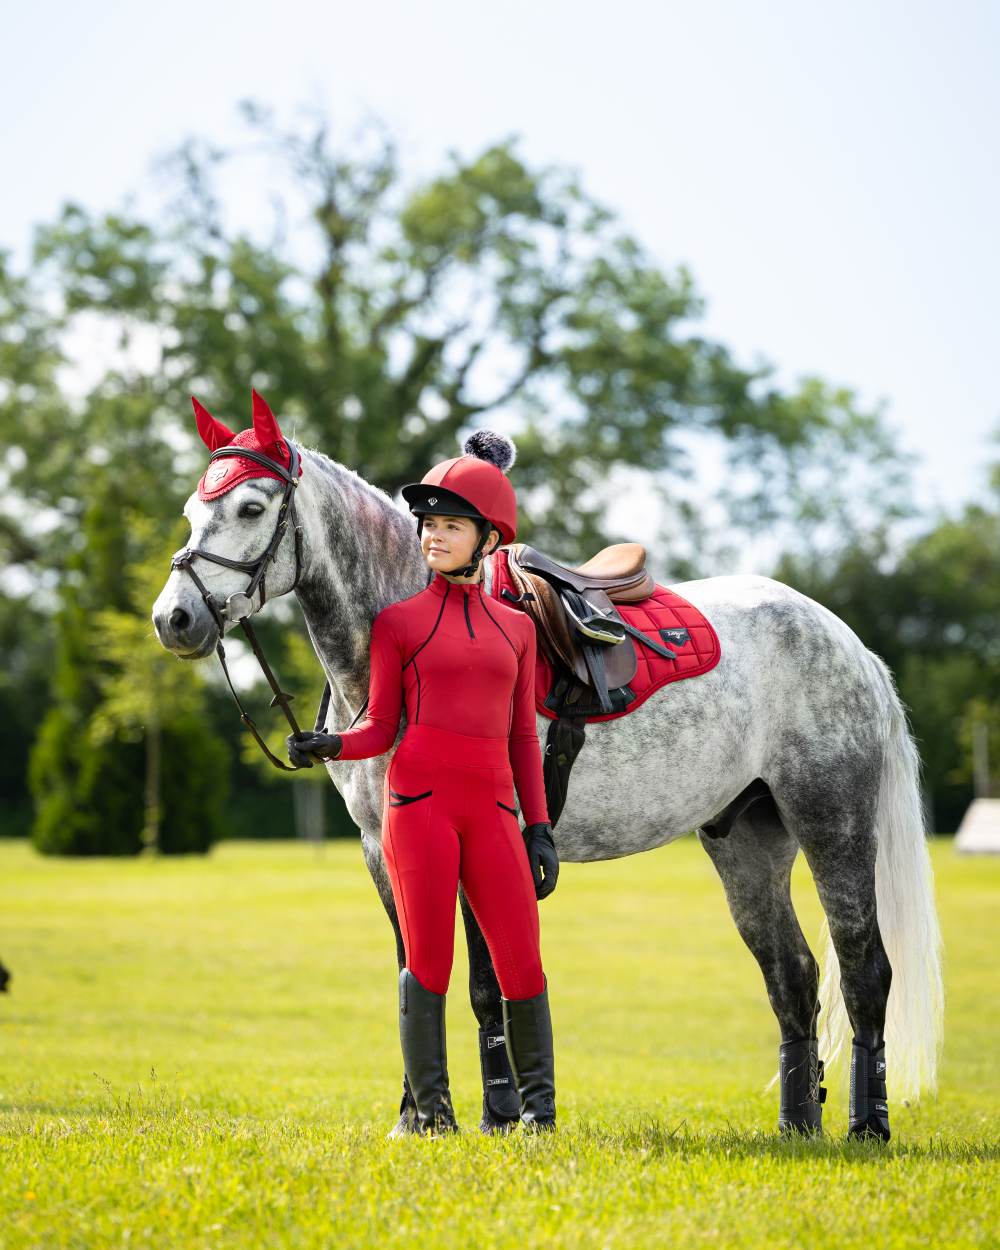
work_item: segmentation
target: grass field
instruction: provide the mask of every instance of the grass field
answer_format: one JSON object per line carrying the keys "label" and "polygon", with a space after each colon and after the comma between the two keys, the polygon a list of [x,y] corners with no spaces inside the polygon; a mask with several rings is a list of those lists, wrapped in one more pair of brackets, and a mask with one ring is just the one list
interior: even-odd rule
{"label": "grass field", "polygon": [[[43,859],[22,842],[0,842],[0,958],[14,972],[10,995],[0,996],[0,1241],[1,1247],[487,1247],[810,1246],[995,1246],[1000,1242],[998,1197],[1000,860],[958,857],[947,839],[933,849],[946,951],[946,1027],[939,1095],[908,1108],[892,1101],[894,1141],[887,1147],[846,1142],[846,1091],[839,1073],[831,1075],[823,1141],[783,1141],[776,1135],[777,1091],[762,1092],[776,1065],[778,1035],[759,971],[734,930],[713,868],[691,838],[657,852],[603,865],[564,865],[558,891],[541,905],[543,951],[554,1020],[559,1132],[488,1140],[477,1133],[480,1098],[476,1028],[466,994],[467,967],[459,928],[448,1014],[450,1070],[461,1137],[386,1142],[401,1090],[394,943],[356,844],[225,843],[206,859],[66,862]],[[820,910],[801,861],[793,885],[804,929],[815,946]]]}

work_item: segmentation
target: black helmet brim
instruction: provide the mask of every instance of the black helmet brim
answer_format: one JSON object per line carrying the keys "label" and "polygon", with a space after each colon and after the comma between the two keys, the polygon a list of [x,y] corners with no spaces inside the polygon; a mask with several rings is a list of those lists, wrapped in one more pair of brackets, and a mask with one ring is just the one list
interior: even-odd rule
{"label": "black helmet brim", "polygon": [[401,493],[413,515],[430,514],[465,516],[482,521],[487,519],[474,505],[457,493],[443,487],[421,483],[411,483],[402,488]]}

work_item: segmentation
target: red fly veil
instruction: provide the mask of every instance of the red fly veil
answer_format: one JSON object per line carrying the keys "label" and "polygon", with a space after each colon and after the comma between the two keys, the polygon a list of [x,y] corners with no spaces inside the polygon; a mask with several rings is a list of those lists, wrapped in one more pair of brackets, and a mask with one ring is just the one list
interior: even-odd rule
{"label": "red fly veil", "polygon": [[[257,451],[290,468],[291,456],[276,419],[264,399],[252,388],[252,427],[235,434],[221,422],[212,416],[195,397],[191,397],[201,438],[211,451],[226,446],[243,447]],[[212,462],[198,483],[198,497],[203,500],[211,500],[227,492],[237,485],[252,477],[268,477],[282,480],[277,473],[250,459],[228,455]],[[299,476],[303,472],[300,463]]]}

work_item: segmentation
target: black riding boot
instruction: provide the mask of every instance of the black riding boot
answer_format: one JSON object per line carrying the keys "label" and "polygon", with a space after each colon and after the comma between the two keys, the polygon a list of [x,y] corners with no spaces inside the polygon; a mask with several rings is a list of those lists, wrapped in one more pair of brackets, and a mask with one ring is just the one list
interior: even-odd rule
{"label": "black riding boot", "polygon": [[445,1021],[445,996],[426,989],[408,968],[404,967],[400,973],[399,984],[400,1036],[405,1070],[416,1106],[415,1126],[418,1133],[431,1132],[435,1134],[458,1130],[451,1101],[447,1064]]}
{"label": "black riding boot", "polygon": [[525,1126],[533,1128],[555,1128],[554,1058],[551,1020],[545,979],[543,991],[531,999],[511,1000],[501,996],[505,1043],[521,1105],[521,1121]]}

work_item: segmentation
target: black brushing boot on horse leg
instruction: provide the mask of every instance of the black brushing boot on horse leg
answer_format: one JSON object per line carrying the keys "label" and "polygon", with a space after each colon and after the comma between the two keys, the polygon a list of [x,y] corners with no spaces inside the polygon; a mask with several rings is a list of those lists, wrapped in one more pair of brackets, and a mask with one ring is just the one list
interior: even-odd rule
{"label": "black brushing boot on horse leg", "polygon": [[482,1083],[482,1108],[479,1131],[485,1135],[504,1134],[517,1125],[520,1113],[520,1105],[507,1054],[502,1022],[501,993],[486,942],[464,890],[459,895],[462,917],[466,932],[470,964],[469,990],[472,1007],[479,1024],[478,1045]]}
{"label": "black brushing boot on horse leg", "polygon": [[827,1092],[821,1083],[824,1075],[824,1065],[818,1054],[818,1040],[814,1037],[798,1041],[787,1041],[780,1044],[779,1051],[780,1102],[779,1115],[779,1128],[780,1132],[818,1133],[822,1132],[822,1105],[825,1101]]}
{"label": "black brushing boot on horse leg", "polygon": [[516,1126],[520,1113],[520,1102],[507,1055],[505,1035],[502,1028],[498,1029],[480,1029],[478,1035],[479,1041],[480,1065],[483,1088],[483,1116],[479,1131],[485,1133],[504,1133]]}
{"label": "black brushing boot on horse leg", "polygon": [[459,1131],[451,1101],[447,1063],[445,1019],[445,996],[426,989],[409,969],[404,966],[399,977],[399,1007],[400,1037],[406,1074],[416,1107],[415,1131],[434,1135]]}
{"label": "black brushing boot on horse leg", "polygon": [[553,1041],[546,978],[545,987],[540,994],[528,999],[519,1000],[501,999],[506,1047],[521,1106],[521,1122],[528,1129],[555,1129],[555,1099]]}
{"label": "black brushing boot on horse leg", "polygon": [[884,1041],[877,1046],[869,1047],[855,1038],[852,1043],[850,1083],[849,1136],[860,1138],[872,1137],[886,1142],[890,1140],[885,1076],[886,1070]]}

